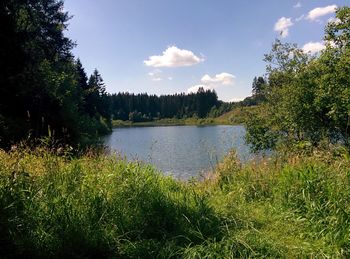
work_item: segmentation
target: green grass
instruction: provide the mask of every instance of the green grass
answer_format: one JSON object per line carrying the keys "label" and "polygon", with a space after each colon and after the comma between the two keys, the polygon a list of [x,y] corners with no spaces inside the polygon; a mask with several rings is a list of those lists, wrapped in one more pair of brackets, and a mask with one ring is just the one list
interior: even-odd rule
{"label": "green grass", "polygon": [[215,118],[217,122],[225,122],[225,124],[236,124],[234,125],[240,124],[244,124],[246,120],[250,118],[250,113],[259,108],[258,106],[244,106],[242,107],[237,107],[226,113],[216,118]]}
{"label": "green grass", "polygon": [[255,161],[243,166],[237,161],[234,152],[227,156],[212,175],[202,181],[181,182],[164,176],[151,166],[137,162],[127,162],[112,155],[87,154],[76,159],[68,155],[56,155],[57,151],[38,148],[34,150],[19,149],[8,152],[0,151],[0,251],[4,257],[70,257],[87,258],[96,257],[119,258],[196,258],[279,257],[350,257],[350,160],[344,152],[316,152],[304,156],[292,155]]}

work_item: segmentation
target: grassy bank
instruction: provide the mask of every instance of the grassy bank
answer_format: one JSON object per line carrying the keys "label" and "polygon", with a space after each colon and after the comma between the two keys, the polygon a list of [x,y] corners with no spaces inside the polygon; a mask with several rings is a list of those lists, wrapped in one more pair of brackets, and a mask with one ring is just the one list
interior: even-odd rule
{"label": "grassy bank", "polygon": [[216,119],[217,121],[222,122],[226,122],[226,124],[242,124],[246,122],[246,120],[250,118],[250,113],[255,111],[255,110],[260,108],[257,106],[246,106],[242,107],[237,107],[226,113],[225,113],[217,118]]}
{"label": "grassy bank", "polygon": [[79,158],[71,158],[69,154],[57,156],[53,150],[37,149],[33,151],[28,150],[0,151],[0,241],[0,251],[8,257],[78,257],[167,258],[171,257],[198,258],[269,257],[350,257],[350,158],[341,152],[315,152],[309,155],[292,155],[255,162],[242,166],[232,152],[218,167],[216,172],[204,181],[184,183],[162,175],[152,167],[137,162],[128,163],[113,156],[88,154]]}
{"label": "grassy bank", "polygon": [[244,123],[250,111],[255,109],[255,107],[238,107],[229,112],[226,113],[218,117],[214,118],[194,118],[196,117],[191,118],[181,119],[171,118],[167,118],[146,122],[138,122],[115,120],[112,123],[113,127],[134,127],[141,126],[139,127],[146,126],[171,126],[194,125],[236,125]]}

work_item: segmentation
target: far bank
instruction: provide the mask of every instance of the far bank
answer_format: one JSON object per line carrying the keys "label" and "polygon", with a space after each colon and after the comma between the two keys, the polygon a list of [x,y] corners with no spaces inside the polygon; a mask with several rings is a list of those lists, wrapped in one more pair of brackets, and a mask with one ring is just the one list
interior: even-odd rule
{"label": "far bank", "polygon": [[171,126],[194,125],[202,126],[209,125],[239,125],[244,124],[246,120],[249,116],[249,113],[257,109],[257,106],[253,106],[249,107],[238,107],[218,117],[210,118],[212,117],[204,118],[193,117],[189,118],[167,118],[157,119],[150,121],[139,122],[116,120],[112,122],[113,127],[131,127],[154,126]]}

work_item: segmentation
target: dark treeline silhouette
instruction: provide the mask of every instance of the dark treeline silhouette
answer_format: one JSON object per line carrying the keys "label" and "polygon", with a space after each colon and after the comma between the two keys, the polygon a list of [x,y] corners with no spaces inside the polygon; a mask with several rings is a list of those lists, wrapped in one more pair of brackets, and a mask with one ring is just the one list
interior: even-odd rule
{"label": "dark treeline silhouette", "polygon": [[159,96],[153,95],[149,95],[146,93],[140,94],[120,93],[111,95],[111,109],[114,119],[125,120],[129,120],[135,122],[146,121],[163,118],[183,118],[196,116],[200,118],[207,117],[210,111],[217,110],[223,103],[219,101],[215,91],[207,90],[206,91],[202,88],[199,88],[198,93],[166,95]]}
{"label": "dark treeline silhouette", "polygon": [[74,59],[71,50],[74,46],[73,42],[63,34],[70,16],[63,10],[63,2],[55,0],[2,0],[0,4],[0,22],[1,26],[0,35],[0,147],[7,147],[23,139],[34,139],[49,135],[74,145],[80,144],[87,144],[95,139],[96,135],[108,132],[111,124],[109,110],[105,108],[104,103],[109,102],[101,76],[96,70],[88,80],[80,61]]}

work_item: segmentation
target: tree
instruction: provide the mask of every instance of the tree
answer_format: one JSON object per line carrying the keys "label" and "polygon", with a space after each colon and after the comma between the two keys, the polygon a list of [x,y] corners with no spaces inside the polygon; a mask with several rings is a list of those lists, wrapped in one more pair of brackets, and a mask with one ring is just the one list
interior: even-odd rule
{"label": "tree", "polygon": [[78,87],[80,87],[82,91],[86,91],[88,88],[88,79],[85,71],[79,58],[78,58],[76,62],[76,66],[77,80]]}
{"label": "tree", "polygon": [[247,141],[257,149],[266,148],[274,148],[278,143],[293,144],[302,141],[316,146],[322,140],[342,143],[349,147],[350,99],[350,47],[349,43],[350,17],[350,8],[345,7],[337,10],[336,16],[340,20],[327,24],[325,39],[334,43],[327,44],[327,48],[319,54],[311,56],[306,54],[295,45],[276,41],[272,48],[272,52],[264,57],[267,62],[268,83],[265,88],[266,103],[262,105],[259,113],[252,116],[252,120],[247,123]]}
{"label": "tree", "polygon": [[50,135],[61,141],[75,145],[81,144],[94,138],[96,129],[102,126],[96,120],[88,115],[85,106],[87,100],[85,95],[88,90],[87,79],[80,60],[75,61],[71,51],[74,46],[73,42],[63,34],[67,26],[67,22],[70,17],[63,7],[63,1],[55,0],[5,0],[0,2],[0,21],[2,25],[0,32],[0,132],[0,147],[5,148],[23,139],[34,139]]}
{"label": "tree", "polygon": [[93,73],[90,77],[88,83],[88,88],[86,91],[86,103],[87,111],[90,116],[98,121],[102,121],[107,127],[100,133],[107,132],[111,129],[111,102],[109,97],[106,92],[106,88],[101,75],[96,68]]}
{"label": "tree", "polygon": [[263,95],[263,93],[266,83],[265,79],[263,77],[259,76],[258,78],[256,77],[254,77],[252,85],[252,92],[253,96],[258,96]]}
{"label": "tree", "polygon": [[[113,118],[124,120],[127,120],[134,117],[134,113],[140,113],[143,120],[151,120],[154,118],[174,118],[172,117],[181,118],[190,117],[196,114],[199,117],[205,117],[209,115],[209,113],[213,107],[219,108],[223,103],[218,101],[217,95],[215,91],[208,90],[206,91],[202,88],[196,93],[191,93],[187,95],[183,94],[165,95],[160,96],[144,94],[138,94],[120,93],[111,95],[109,99],[111,103]],[[220,116],[224,111],[225,110],[220,110]],[[127,115],[132,113],[132,117]]]}
{"label": "tree", "polygon": [[335,46],[339,49],[348,48],[350,45],[350,16],[349,7],[342,7],[337,10],[336,19],[328,23],[325,29],[325,40],[329,42],[330,43],[334,43]]}
{"label": "tree", "polygon": [[5,0],[0,3],[0,18],[3,28],[0,33],[1,42],[0,77],[1,83],[0,102],[0,113],[6,127],[0,131],[0,146],[6,146],[29,135],[36,136],[47,134],[49,125],[56,130],[56,134],[60,134],[61,130],[60,119],[54,118],[62,106],[62,95],[71,88],[67,82],[71,79],[70,75],[62,76],[67,70],[72,57],[70,53],[73,43],[63,35],[63,31],[69,18],[68,14],[63,11],[63,5],[62,1],[46,0],[39,1],[29,0],[17,1]]}

